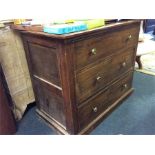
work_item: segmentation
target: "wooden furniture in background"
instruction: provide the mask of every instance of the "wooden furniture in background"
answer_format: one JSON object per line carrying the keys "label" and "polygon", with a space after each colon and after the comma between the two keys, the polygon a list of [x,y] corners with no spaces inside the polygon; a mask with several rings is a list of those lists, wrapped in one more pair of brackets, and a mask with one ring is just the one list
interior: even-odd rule
{"label": "wooden furniture in background", "polygon": [[1,64],[0,67],[0,135],[4,135],[13,134],[16,132],[16,126],[14,117],[12,112],[11,105],[12,107],[12,102],[8,92],[8,90],[4,76],[3,72],[2,71]]}
{"label": "wooden furniture in background", "polygon": [[66,134],[85,134],[91,131],[98,123],[102,121],[106,114],[119,104],[119,103],[133,91],[132,84],[133,75],[140,25],[140,21],[136,20],[132,20],[126,21],[109,25],[91,30],[63,35],[57,35],[31,31],[21,31],[32,81],[37,105],[37,113],[61,133]]}

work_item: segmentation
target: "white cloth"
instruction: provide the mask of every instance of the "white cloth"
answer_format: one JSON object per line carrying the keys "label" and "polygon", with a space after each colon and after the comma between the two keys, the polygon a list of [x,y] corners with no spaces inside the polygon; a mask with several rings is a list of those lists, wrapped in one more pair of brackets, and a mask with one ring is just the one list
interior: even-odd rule
{"label": "white cloth", "polygon": [[155,41],[151,40],[153,39],[153,36],[149,35],[145,34],[147,35],[144,35],[144,41],[143,42],[139,42],[138,44],[137,51],[137,56],[138,56],[150,53],[150,52],[154,52],[155,50]]}

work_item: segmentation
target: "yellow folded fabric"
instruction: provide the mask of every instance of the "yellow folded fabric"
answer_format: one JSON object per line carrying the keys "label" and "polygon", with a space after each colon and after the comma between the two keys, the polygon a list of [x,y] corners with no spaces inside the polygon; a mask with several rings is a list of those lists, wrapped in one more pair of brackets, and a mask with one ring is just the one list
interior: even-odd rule
{"label": "yellow folded fabric", "polygon": [[93,19],[91,20],[87,20],[83,22],[86,24],[87,24],[87,28],[90,29],[97,28],[98,27],[106,25],[105,24],[105,20],[103,19]]}
{"label": "yellow folded fabric", "polygon": [[2,23],[0,23],[0,28],[3,28],[4,26],[4,24]]}

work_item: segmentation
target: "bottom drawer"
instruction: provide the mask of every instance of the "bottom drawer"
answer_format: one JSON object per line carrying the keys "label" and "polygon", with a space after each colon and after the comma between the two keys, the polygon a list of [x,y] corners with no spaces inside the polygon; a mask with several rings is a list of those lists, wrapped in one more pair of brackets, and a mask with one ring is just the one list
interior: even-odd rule
{"label": "bottom drawer", "polygon": [[108,87],[103,91],[94,96],[90,99],[88,100],[79,108],[78,113],[79,124],[79,128],[82,129],[101,114],[103,112],[118,99],[125,93],[130,89],[131,89],[132,83],[133,71],[132,70],[118,80],[120,81],[117,81],[110,86]]}
{"label": "bottom drawer", "polygon": [[108,104],[108,99],[109,89],[105,89],[105,90],[101,92],[89,100],[89,101],[87,100],[83,106],[79,108],[78,117],[79,121],[79,125],[81,129],[82,128],[86,126],[88,124],[101,113],[102,113],[107,106]]}

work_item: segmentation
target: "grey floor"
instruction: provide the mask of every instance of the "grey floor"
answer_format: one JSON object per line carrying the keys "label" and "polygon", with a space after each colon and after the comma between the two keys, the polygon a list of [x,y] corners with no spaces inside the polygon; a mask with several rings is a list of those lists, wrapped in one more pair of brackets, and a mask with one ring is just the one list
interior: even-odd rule
{"label": "grey floor", "polygon": [[[128,98],[116,109],[96,128],[89,134],[93,135],[117,135],[121,134],[126,135],[154,135],[155,133],[155,76],[148,75],[141,73],[137,72],[136,71],[134,75],[133,86],[135,89],[134,93]],[[50,128],[49,128],[45,122],[39,118],[35,112],[35,106],[31,108],[30,108],[23,118],[18,124],[18,130],[16,134],[17,135],[52,135],[57,134]]]}

